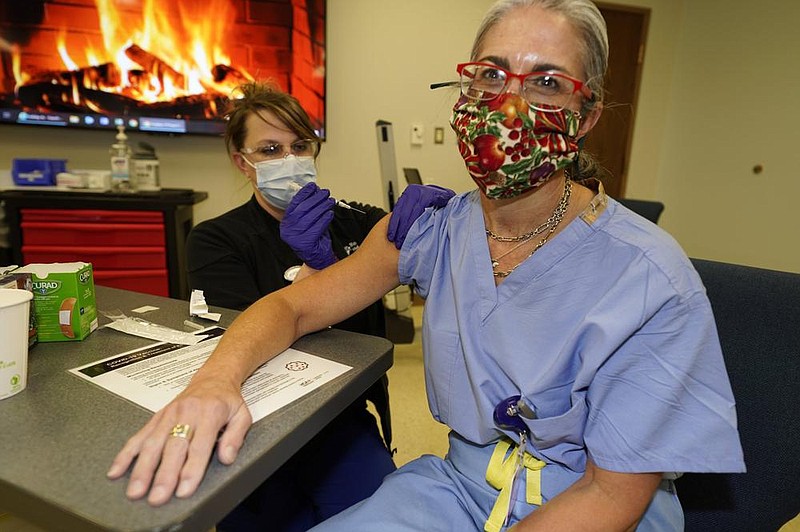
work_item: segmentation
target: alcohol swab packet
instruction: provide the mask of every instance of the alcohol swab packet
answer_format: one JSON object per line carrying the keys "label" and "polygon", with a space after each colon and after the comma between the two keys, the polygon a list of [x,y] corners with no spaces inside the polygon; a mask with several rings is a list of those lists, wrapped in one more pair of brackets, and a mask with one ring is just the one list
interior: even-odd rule
{"label": "alcohol swab packet", "polygon": [[121,311],[115,309],[112,311],[99,311],[112,321],[104,326],[124,333],[163,342],[184,345],[194,345],[207,337],[207,335],[199,335],[177,330],[161,325],[150,322],[141,318],[125,316]]}
{"label": "alcohol swab packet", "polygon": [[192,316],[196,316],[201,318],[219,322],[221,315],[220,313],[210,313],[204,295],[203,291],[194,289],[190,296],[190,303],[189,314]]}

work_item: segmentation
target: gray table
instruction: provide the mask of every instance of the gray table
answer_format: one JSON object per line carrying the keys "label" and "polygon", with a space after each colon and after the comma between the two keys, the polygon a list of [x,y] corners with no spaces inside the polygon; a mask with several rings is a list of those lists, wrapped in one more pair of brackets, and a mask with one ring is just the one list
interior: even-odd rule
{"label": "gray table", "polygon": [[[35,346],[30,352],[27,390],[0,402],[0,508],[46,529],[56,531],[135,530],[209,530],[238,503],[392,366],[393,345],[385,339],[330,329],[302,338],[293,347],[352,366],[352,370],[253,425],[234,465],[224,466],[214,456],[199,490],[188,500],[175,499],[160,508],[150,508],[145,501],[129,501],[124,495],[127,477],[111,482],[104,476],[113,458],[129,436],[150,418],[150,412],[67,372],[72,368],[153,342],[109,329],[98,329],[82,342],[46,343]],[[146,304],[160,308],[143,316],[150,321],[186,331],[182,321],[188,318],[188,302],[97,286],[98,310],[118,309],[131,316],[131,310]],[[238,313],[234,311],[211,308],[224,314],[219,325],[227,326]],[[101,316],[101,325],[109,321]],[[194,320],[209,326],[206,320]]]}

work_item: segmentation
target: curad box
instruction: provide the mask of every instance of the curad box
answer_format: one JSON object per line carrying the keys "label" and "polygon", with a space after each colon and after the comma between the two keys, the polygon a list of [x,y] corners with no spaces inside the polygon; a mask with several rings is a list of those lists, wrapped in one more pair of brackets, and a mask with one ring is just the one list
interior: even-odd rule
{"label": "curad box", "polygon": [[[32,275],[29,273],[17,273],[18,266],[14,265],[12,266],[4,266],[0,267],[0,289],[7,288],[18,289],[22,289],[33,292],[32,283]],[[31,303],[31,310],[29,314],[29,348],[33,347],[38,341],[36,320],[34,308],[34,303]]]}
{"label": "curad box", "polygon": [[95,291],[91,264],[83,262],[71,263],[30,264],[13,271],[16,273],[27,272],[32,274],[32,281],[38,337],[39,342],[77,341],[83,339],[98,327]]}

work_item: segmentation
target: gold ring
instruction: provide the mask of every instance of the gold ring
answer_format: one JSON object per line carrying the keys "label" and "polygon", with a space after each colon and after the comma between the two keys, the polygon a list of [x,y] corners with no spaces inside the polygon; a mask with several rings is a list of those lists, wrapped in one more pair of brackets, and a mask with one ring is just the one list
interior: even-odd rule
{"label": "gold ring", "polygon": [[177,424],[171,429],[170,436],[184,439],[189,440],[192,434],[191,426],[187,424]]}

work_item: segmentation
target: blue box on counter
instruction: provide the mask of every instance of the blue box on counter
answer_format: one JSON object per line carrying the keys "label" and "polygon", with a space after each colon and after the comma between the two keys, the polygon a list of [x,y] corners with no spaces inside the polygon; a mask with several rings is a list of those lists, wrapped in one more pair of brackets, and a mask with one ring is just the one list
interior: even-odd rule
{"label": "blue box on counter", "polygon": [[12,169],[11,169],[13,181],[16,185],[56,185],[56,174],[66,171],[66,159],[32,159],[14,158],[12,161]]}

